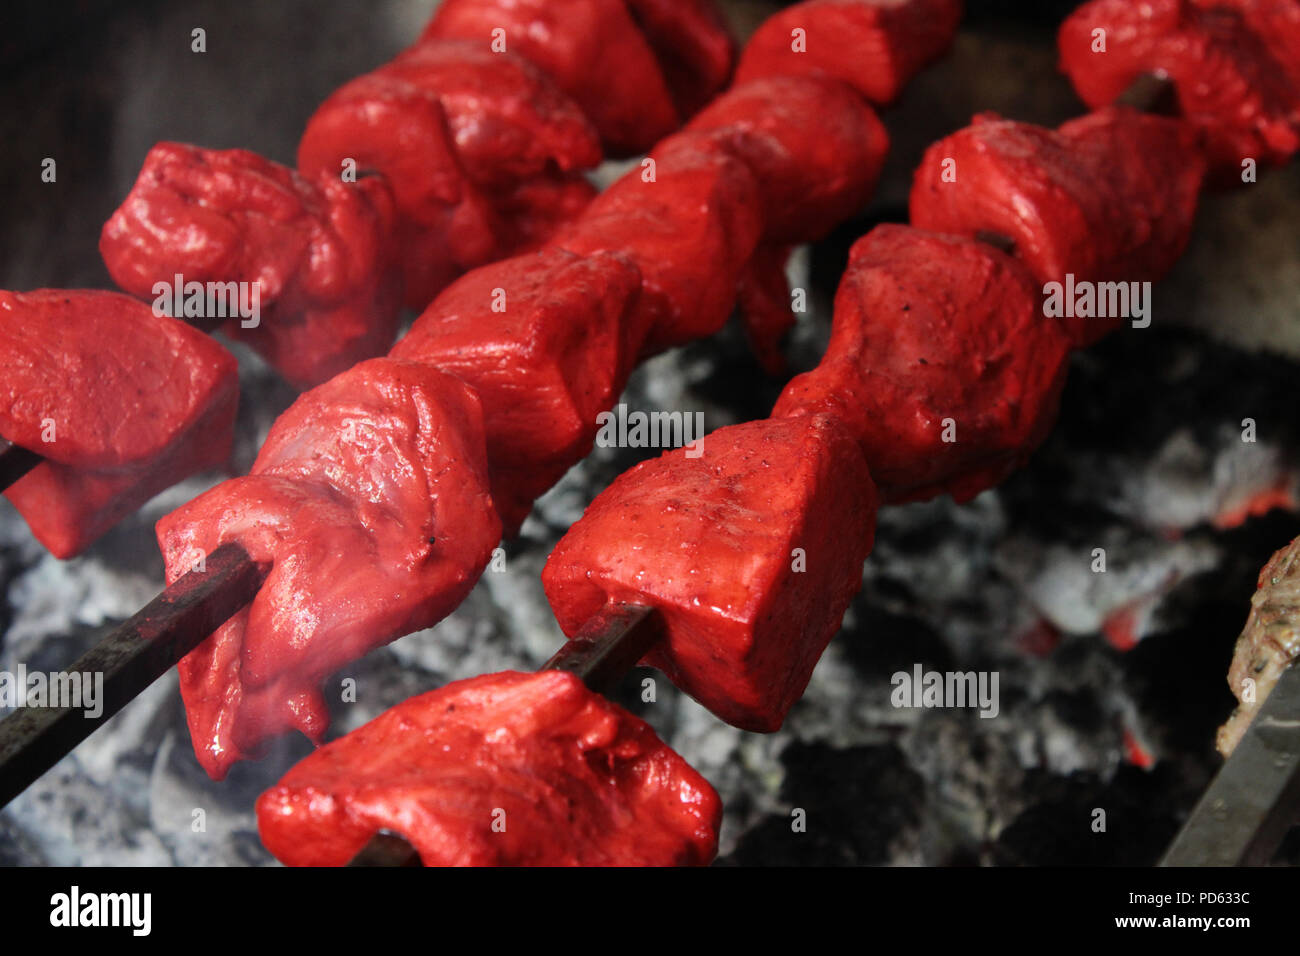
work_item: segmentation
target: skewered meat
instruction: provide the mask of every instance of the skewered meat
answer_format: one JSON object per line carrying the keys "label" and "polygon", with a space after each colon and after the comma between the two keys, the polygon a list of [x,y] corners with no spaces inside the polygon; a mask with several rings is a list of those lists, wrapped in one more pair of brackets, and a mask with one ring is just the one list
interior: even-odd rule
{"label": "skewered meat", "polygon": [[292,383],[304,387],[321,381],[361,360],[384,352],[396,333],[400,297],[397,277],[389,266],[394,214],[389,188],[377,177],[345,185],[336,173],[308,182],[289,169],[242,150],[217,151],[164,142],[152,148],[131,193],[102,229],[100,249],[111,276],[124,291],[153,300],[157,283],[172,285],[178,274],[184,282],[258,283],[261,314],[255,326],[245,328],[239,316],[221,326],[228,335],[251,344]]}
{"label": "skewered meat", "polygon": [[1300,552],[1300,537],[1276,552],[1261,571],[1246,624],[1236,643],[1231,666],[1227,678],[1230,689],[1239,702],[1238,708],[1218,732],[1217,747],[1225,757],[1231,754],[1284,671],[1300,657],[1300,617],[1296,614],[1300,604],[1300,568],[1296,563]]}
{"label": "skewered meat", "polygon": [[741,275],[737,291],[737,302],[749,343],[759,365],[772,377],[780,377],[786,373],[786,362],[781,347],[785,335],[796,323],[786,271],[786,264],[792,251],[790,246],[772,243],[761,243]]}
{"label": "skewered meat", "polygon": [[588,689],[572,673],[545,671],[534,674],[504,672],[461,681],[407,700],[300,762],[257,801],[259,832],[269,850],[289,865],[344,865],[382,828],[402,834],[418,851],[424,865],[675,865],[708,863],[715,854],[722,807],[714,789],[642,721]]}
{"label": "skewered meat", "polygon": [[[463,279],[392,354],[446,366],[505,397],[505,406],[486,400],[485,430],[492,444],[492,487],[507,525],[518,524],[529,497],[590,441],[580,414],[591,412],[600,394],[614,394],[634,357],[712,333],[725,321],[764,231],[759,185],[743,153],[749,143],[783,144],[786,138],[774,127],[753,138],[719,128],[677,134],[652,151],[653,163],[632,168],[537,254]],[[240,630],[218,634],[194,654],[191,698],[202,707],[191,726],[209,772],[218,773],[282,729],[297,726],[316,734],[325,714],[310,697],[294,696],[330,668],[306,660],[307,678],[286,672],[278,689],[257,678],[255,703],[240,710]],[[789,534],[804,530],[811,537],[860,526],[864,533],[852,536],[851,559],[830,575],[858,577],[873,522],[867,513],[875,495],[852,437],[833,421],[818,419],[801,439],[766,443],[793,455],[803,490],[784,490],[791,509]],[[807,663],[788,670],[771,647],[747,658],[739,683],[755,713],[740,715],[755,724],[777,721],[804,686],[818,653],[838,625],[845,603],[834,609],[819,606],[807,627]],[[192,521],[208,528],[223,510],[233,515],[258,503],[259,488],[230,483],[162,523],[168,553],[179,555],[193,536]],[[389,626],[386,604],[399,609],[424,594],[440,608],[446,602],[441,582],[408,577],[388,595],[375,588],[352,606],[385,623],[366,630],[369,646],[404,634]],[[306,618],[335,605],[336,598],[326,571],[300,578],[264,602],[268,606],[309,606]],[[570,303],[566,320],[576,328],[597,329],[581,360],[570,348],[568,334],[555,325],[562,303]],[[536,268],[550,256],[584,280],[546,290]],[[527,371],[493,368],[502,356],[523,354],[507,336],[527,335]],[[839,479],[826,473],[833,457],[850,461],[844,481],[855,491],[826,505]],[[820,156],[811,143],[792,143],[791,155],[817,157],[821,169],[836,169],[837,158]],[[294,644],[296,635],[267,627],[258,634],[267,647]],[[781,686],[774,700],[742,685],[769,680],[778,669]],[[473,515],[485,484],[476,478],[463,481]],[[465,556],[462,567],[476,574],[486,562],[485,552]],[[764,175],[793,177],[774,153]],[[852,146],[854,156],[872,156],[881,143],[874,141]],[[765,426],[782,435],[802,430],[789,420]],[[769,492],[755,475],[751,494],[765,503]],[[506,312],[484,314],[500,289]],[[807,516],[797,510],[814,497],[821,513]],[[518,287],[528,308],[512,315]],[[298,441],[305,458],[314,438],[308,435]],[[639,289],[627,290],[626,278],[639,274]],[[535,7],[529,2],[516,10],[527,19]],[[744,623],[728,635],[743,642]],[[731,120],[744,114],[739,109],[719,114]],[[375,559],[373,574],[383,577],[382,561]],[[748,544],[734,538],[733,555]],[[827,449],[849,448],[849,459]],[[350,440],[331,435],[325,446]],[[293,541],[280,552],[290,561]],[[845,196],[859,188],[848,179]],[[562,431],[541,435],[558,422]],[[746,453],[734,452],[738,469]],[[417,627],[437,620],[428,614]],[[780,562],[769,555],[773,574]],[[861,127],[870,133],[872,116]]]}
{"label": "skewered meat", "polygon": [[984,243],[893,225],[881,225],[854,245],[836,298],[832,335],[825,357],[815,369],[794,379],[779,397],[773,416],[831,413],[847,425],[857,439],[885,502],[925,499],[946,491],[962,502],[997,483],[1025,461],[1049,431],[1066,373],[1070,342],[1055,319],[1044,317],[1034,280],[1017,261]]}
{"label": "skewered meat", "polygon": [[236,362],[219,344],[180,321],[155,314],[150,307],[122,294],[102,291],[40,290],[28,293],[0,292],[0,357],[5,395],[0,400],[0,434],[46,459],[4,493],[19,510],[38,539],[58,558],[72,557],[156,493],[192,474],[224,463],[230,450],[238,392]]}
{"label": "skewered meat", "polygon": [[721,12],[711,0],[626,0],[627,7],[655,53],[680,116],[691,117],[726,85],[731,76],[735,53],[735,44]]}
{"label": "skewered meat", "polygon": [[654,178],[649,181],[642,167],[623,176],[592,202],[584,214],[553,241],[556,246],[584,255],[605,252],[622,253],[640,269],[642,280],[639,326],[646,331],[642,354],[650,354],[717,332],[733,309],[739,277],[757,244],[762,227],[758,186],[748,166],[704,133],[685,132],[668,138],[653,151]]}
{"label": "skewered meat", "polygon": [[846,216],[863,207],[875,189],[889,146],[888,135],[872,109],[849,86],[824,76],[765,77],[738,85],[699,114],[686,129],[710,134],[752,169],[759,183],[764,220],[764,239],[796,244],[822,238]]}
{"label": "skewered meat", "polygon": [[402,269],[404,300],[409,308],[422,308],[436,293],[461,272],[490,260],[498,242],[491,204],[481,190],[471,182],[461,162],[437,91],[427,90],[405,79],[376,72],[359,77],[338,90],[313,114],[298,148],[298,168],[306,175],[339,178],[346,160],[355,161],[358,169],[379,171],[392,190],[398,215],[394,235]]}
{"label": "skewered meat", "polygon": [[681,123],[664,75],[644,34],[638,28],[622,0],[443,0],[420,39],[439,38],[473,39],[488,49],[504,30],[504,49],[534,63],[577,102],[599,132],[607,151],[615,156],[637,154],[677,127]]}
{"label": "skewered meat", "polygon": [[[1295,0],[1151,0],[1137,5],[1126,0],[1094,0],[1078,8],[1063,24],[1058,37],[1062,66],[1082,100],[1094,109],[1114,102],[1141,73],[1157,73],[1173,82],[1181,114],[1207,136],[1211,165],[1220,182],[1240,181],[1243,158],[1251,158],[1263,164],[1283,165],[1300,147],[1300,3]],[[1097,31],[1104,33],[1104,50],[1099,49]]]}
{"label": "skewered meat", "polygon": [[805,416],[748,423],[718,430],[703,438],[703,454],[696,458],[679,448],[631,469],[601,494],[556,546],[542,573],[544,587],[562,629],[571,636],[608,601],[650,605],[662,612],[667,634],[644,660],[664,671],[674,683],[729,723],[748,730],[775,731],[806,686],[815,665],[861,583],[862,565],[871,548],[875,522],[875,492],[863,458],[849,432],[830,416]]}
{"label": "skewered meat", "polygon": [[509,190],[493,194],[492,199],[498,220],[498,251],[506,256],[537,250],[565,225],[577,218],[597,194],[597,190],[583,174],[546,174],[531,179]]}
{"label": "skewered meat", "polygon": [[498,541],[501,529],[487,490],[481,414],[477,395],[461,382],[425,366],[378,358],[367,362],[301,396],[275,424],[249,476],[227,481],[162,519],[157,528],[171,583],[223,543],[237,540],[257,563],[272,567],[256,599],[180,662],[181,688],[199,761],[218,780],[235,761],[259,752],[263,740],[293,727],[319,741],[328,721],[319,685],[326,675],[374,647],[437,622],[465,598]]}
{"label": "skewered meat", "polygon": [[825,73],[847,82],[869,101],[882,106],[895,100],[908,80],[949,47],[962,13],[962,0],[809,0],[786,8],[762,23],[746,46],[736,72],[737,85],[757,77]]}
{"label": "skewered meat", "polygon": [[484,418],[494,503],[509,534],[515,534],[535,500],[590,450],[597,431],[596,416],[616,401],[634,364],[643,331],[634,325],[641,278],[638,268],[622,256],[602,253],[582,257],[556,248],[475,269],[443,292],[393,350],[392,357],[440,368],[472,386],[490,411]]}
{"label": "skewered meat", "polygon": [[[1012,239],[1015,252],[1040,283],[1064,282],[1068,273],[1077,281],[1156,281],[1170,269],[1188,242],[1205,165],[1193,146],[1191,129],[1179,121],[1142,114],[1127,108],[1109,108],[1052,130],[986,113],[977,115],[971,125],[929,146],[916,174],[910,200],[911,223],[918,228],[977,237],[989,232]],[[1075,344],[1089,344],[1117,326],[1123,317],[1074,319],[1066,324]]]}
{"label": "skewered meat", "polygon": [[519,241],[511,235],[522,229],[534,234],[546,219],[533,215],[525,225],[512,221],[517,189],[558,172],[573,173],[596,166],[602,160],[598,135],[576,104],[533,64],[515,54],[491,52],[486,41],[427,38],[419,42],[391,62],[343,86],[321,105],[309,121],[298,150],[298,166],[306,175],[338,175],[346,159],[383,174],[393,187],[400,216],[398,228],[408,307],[421,310],[455,275],[504,254]]}
{"label": "skewered meat", "polygon": [[511,187],[554,169],[569,173],[594,168],[603,160],[597,132],[576,103],[557,88],[547,75],[521,56],[492,52],[487,44],[468,40],[432,39],[416,44],[372,74],[403,80],[423,91],[434,91],[446,115],[459,158],[470,181],[487,190]]}
{"label": "skewered meat", "polygon": [[[296,219],[321,218],[319,207],[345,209],[361,191],[364,202],[385,207],[378,236],[392,240],[381,255],[349,234],[348,256],[313,245],[323,268],[339,273],[338,259],[355,264],[346,290],[339,276],[270,274],[283,286],[325,294],[325,302],[288,296],[262,331],[226,330],[249,340],[295,383],[307,386],[383,350],[392,340],[396,319],[386,257],[397,256],[405,304],[421,310],[456,276],[478,265],[536,247],[583,207],[595,192],[577,175],[602,159],[597,130],[563,89],[580,90],[603,131],[636,129],[647,145],[679,122],[650,44],[672,62],[674,93],[698,106],[724,82],[731,65],[731,39],[707,0],[646,0],[636,5],[640,28],[619,0],[565,0],[564,5],[466,0],[444,4],[420,41],[393,61],[339,88],[311,117],[298,151],[299,170],[326,198],[305,196],[303,183],[287,180],[285,171],[250,154],[218,154],[172,146],[155,151],[127,202],[106,227],[103,248],[110,270],[129,292],[151,294],[162,264],[189,281],[248,281],[214,270],[230,265],[237,238],[265,254],[279,243],[291,250],[304,244],[270,228],[271,243],[255,236],[269,221],[242,217],[233,206],[223,210],[231,221],[222,225],[209,212],[233,189],[250,189],[249,199],[272,204],[258,214]],[[543,28],[561,14],[579,16],[594,32],[574,34],[572,22],[548,33]],[[513,48],[535,62],[492,46],[496,27],[514,33]],[[311,211],[299,217],[276,192],[295,192]],[[380,172],[383,179],[350,185],[350,175]],[[657,109],[668,124],[661,132],[645,125]],[[205,236],[195,251],[183,241],[190,232]],[[359,232],[361,217],[353,212],[346,225]],[[249,254],[239,265],[265,267]]]}
{"label": "skewered meat", "polygon": [[755,250],[738,281],[738,298],[753,349],[761,365],[772,375],[780,375],[785,365],[780,350],[781,338],[794,324],[784,272],[790,244],[820,239],[849,214],[865,205],[876,186],[889,146],[888,135],[872,109],[848,86],[825,75],[761,77],[737,86],[697,116],[686,131],[706,134],[747,164],[758,180],[763,213],[763,243]]}

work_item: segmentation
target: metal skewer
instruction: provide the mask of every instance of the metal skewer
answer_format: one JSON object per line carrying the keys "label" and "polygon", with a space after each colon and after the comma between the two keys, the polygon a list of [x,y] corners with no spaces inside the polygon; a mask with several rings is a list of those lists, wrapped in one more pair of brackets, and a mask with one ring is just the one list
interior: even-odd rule
{"label": "metal skewer", "polygon": [[68,672],[80,679],[80,674],[103,675],[102,713],[87,718],[84,707],[22,707],[0,722],[0,807],[10,801],[213,632],[253,599],[267,572],[254,563],[242,546],[229,542],[206,557],[205,570],[191,570],[80,658]]}
{"label": "metal skewer", "polygon": [[1300,668],[1294,665],[1285,670],[1228,759],[1204,793],[1161,861],[1160,866],[1267,866],[1300,809]]}
{"label": "metal skewer", "polygon": [[[662,627],[659,617],[651,607],[629,604],[608,604],[585,623],[578,633],[548,660],[541,670],[562,670],[571,672],[593,691],[604,694],[613,689],[627,673],[661,637]],[[384,830],[378,832],[347,865],[351,867],[408,867],[421,865],[417,851],[399,834]]]}

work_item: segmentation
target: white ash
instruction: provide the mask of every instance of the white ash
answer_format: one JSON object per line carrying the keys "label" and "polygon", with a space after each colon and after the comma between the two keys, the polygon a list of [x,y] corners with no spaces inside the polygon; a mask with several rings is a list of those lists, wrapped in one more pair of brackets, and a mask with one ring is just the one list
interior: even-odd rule
{"label": "white ash", "polygon": [[1188,428],[1177,429],[1152,454],[1149,467],[1138,469],[1121,468],[1116,480],[1120,490],[1116,511],[1157,530],[1181,530],[1212,522],[1245,506],[1254,496],[1278,489],[1293,498],[1300,478],[1284,449],[1277,442],[1266,440],[1243,441],[1241,426],[1225,423],[1215,428],[1210,445],[1198,440]]}
{"label": "white ash", "polygon": [[[1018,586],[1032,606],[1062,632],[1073,634],[1099,633],[1114,614],[1126,612],[1132,616],[1133,637],[1139,639],[1161,623],[1153,619],[1162,597],[1191,576],[1213,569],[1221,558],[1218,546],[1202,537],[1171,540],[1146,537],[1132,527],[1113,525],[1102,530],[1093,541],[1072,544],[1038,540],[1023,534],[1007,538],[994,552],[997,571]],[[1098,547],[1104,554],[1093,555]]]}

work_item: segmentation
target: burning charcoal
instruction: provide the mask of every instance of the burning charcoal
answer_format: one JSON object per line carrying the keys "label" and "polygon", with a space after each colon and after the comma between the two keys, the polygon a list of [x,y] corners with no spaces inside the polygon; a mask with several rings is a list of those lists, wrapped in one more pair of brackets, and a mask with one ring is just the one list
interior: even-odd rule
{"label": "burning charcoal", "polygon": [[1072,543],[1034,539],[1022,534],[1010,537],[999,546],[995,560],[999,571],[1019,586],[1028,601],[1059,630],[1071,634],[1103,633],[1116,647],[1126,650],[1161,624],[1158,613],[1161,598],[1186,578],[1217,566],[1221,553],[1213,543],[1202,538],[1169,541],[1151,538],[1125,526],[1113,525],[1097,534],[1095,540]]}
{"label": "burning charcoal", "polygon": [[816,860],[823,864],[862,865],[881,863],[893,858],[895,844],[907,842],[925,810],[923,783],[897,746],[833,748],[823,744],[794,743],[781,755],[786,774],[780,793],[786,812],[768,817],[750,831],[727,861],[741,865],[800,865]]}

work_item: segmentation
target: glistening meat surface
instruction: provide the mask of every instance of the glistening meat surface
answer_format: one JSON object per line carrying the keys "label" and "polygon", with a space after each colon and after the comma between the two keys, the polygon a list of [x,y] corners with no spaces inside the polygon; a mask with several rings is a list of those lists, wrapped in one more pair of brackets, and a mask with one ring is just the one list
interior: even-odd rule
{"label": "glistening meat surface", "polygon": [[662,669],[676,684],[727,722],[749,730],[774,731],[802,693],[825,646],[838,629],[850,599],[860,586],[862,565],[871,548],[875,524],[875,489],[853,437],[833,417],[814,415],[733,425],[705,436],[699,458],[679,448],[631,469],[600,495],[557,545],[543,570],[543,583],[559,624],[570,637],[608,602],[646,604],[659,609],[667,626],[666,638],[646,656],[645,663]]}
{"label": "glistening meat surface", "polygon": [[639,153],[678,126],[680,121],[666,79],[649,44],[621,0],[443,0],[421,38],[466,38],[486,45],[496,42],[537,65],[577,102],[599,132],[607,150],[617,156]]}
{"label": "glistening meat surface", "polygon": [[1300,2],[1293,0],[1128,0],[1096,0],[1078,7],[1062,25],[1058,40],[1062,67],[1082,99],[1094,109],[1114,102],[1141,73],[1166,76],[1174,85],[1180,113],[1205,136],[1213,172],[1218,182],[1241,182],[1243,159],[1270,165],[1284,164],[1300,147]]}
{"label": "glistening meat surface", "polygon": [[704,110],[687,126],[688,131],[709,133],[753,170],[759,185],[764,218],[764,239],[776,242],[803,242],[822,238],[850,212],[863,208],[875,188],[889,148],[889,136],[873,110],[850,87],[827,76],[766,77],[739,84]]}
{"label": "glistening meat surface", "polygon": [[[453,278],[467,269],[506,254],[525,240],[547,235],[554,225],[578,212],[593,193],[570,187],[564,194],[568,202],[548,202],[549,216],[537,209],[536,187],[599,165],[603,155],[597,133],[576,103],[561,91],[548,75],[520,55],[493,52],[485,35],[471,39],[424,38],[390,62],[340,88],[311,116],[298,149],[298,166],[309,175],[338,174],[345,161],[382,174],[393,186],[398,213],[399,255],[405,280],[407,306],[421,310]],[[532,189],[533,203],[520,202],[520,191]]]}
{"label": "glistening meat surface", "polygon": [[230,448],[238,394],[237,368],[234,358],[216,342],[178,320],[156,315],[149,306],[120,293],[77,290],[39,290],[28,293],[0,292],[0,364],[5,372],[0,386],[0,434],[47,459],[5,491],[40,541],[57,557],[72,557],[157,492],[198,471],[224,464]]}
{"label": "glistening meat surface", "polygon": [[851,87],[827,74],[762,77],[739,84],[700,113],[687,127],[687,134],[703,134],[746,164],[756,176],[763,213],[762,240],[740,274],[737,292],[744,322],[756,355],[769,374],[780,375],[784,364],[780,349],[783,336],[795,324],[784,269],[792,244],[820,239],[848,215],[864,206],[874,191],[889,149],[889,137],[875,113]]}
{"label": "glistening meat surface", "polygon": [[546,172],[551,166],[566,173],[593,168],[603,160],[597,133],[577,104],[526,58],[507,53],[493,53],[486,42],[476,40],[428,39],[413,46],[374,73],[408,82],[422,90],[436,91],[466,175],[479,186],[489,190],[516,185]]}
{"label": "glistening meat surface", "polygon": [[[870,177],[884,138],[875,139],[873,118],[859,103],[847,105],[854,115],[835,135],[859,128],[870,140],[850,144],[848,156],[831,155],[798,135],[813,133],[804,115],[787,115],[800,132],[789,136],[761,119],[774,105],[738,91],[736,107],[722,112],[714,129],[686,131],[659,144],[648,163],[633,168],[531,258],[527,256],[464,277],[430,313],[393,355],[451,367],[488,393],[496,390],[505,404],[484,400],[485,431],[493,448],[490,481],[508,526],[519,522],[534,491],[576,461],[596,420],[582,421],[604,394],[614,395],[633,355],[639,356],[714,333],[731,312],[742,275],[747,279],[767,226],[755,164],[774,182],[797,183],[796,165],[804,155],[819,162],[814,177],[827,170],[847,174],[833,186],[848,204]],[[743,686],[744,700],[738,705],[755,724],[778,722],[803,686],[819,651],[837,627],[844,603],[833,611],[817,610],[799,667],[781,676],[782,688],[772,703]],[[819,535],[842,526],[870,528],[871,482],[864,469],[842,504],[829,504],[807,520]],[[853,437],[834,421],[812,418],[811,437],[794,440],[797,456],[829,469],[831,443],[849,450],[836,460],[862,463]],[[541,6],[486,2],[487,21],[466,13],[473,38],[490,37],[497,8],[511,7],[504,19],[508,51],[521,51],[509,23],[544,24],[556,9],[582,8],[580,3]],[[324,712],[312,708],[308,720],[294,723],[295,712],[282,702],[285,716],[242,724],[240,747],[221,746],[226,764],[285,726],[311,726]],[[822,502],[838,485],[819,471],[791,491],[792,522],[804,521],[800,495]],[[740,681],[761,681],[777,669],[778,652],[765,644]],[[325,608],[334,594],[314,595],[315,582],[305,575],[295,584],[304,591],[298,603]],[[530,33],[530,43],[555,41],[548,56],[564,53],[568,33],[541,30]],[[550,261],[570,263],[556,270],[579,278],[549,286],[538,264]],[[539,210],[565,191],[557,172],[540,191]],[[855,551],[834,572],[859,579],[862,559]],[[558,325],[561,316],[590,336],[583,356],[570,329]],[[791,84],[791,89],[823,83],[843,102],[836,81],[819,79]],[[236,513],[243,491],[226,490],[229,511]],[[189,518],[182,511],[169,526],[183,536]],[[381,605],[390,598],[377,588],[363,599]],[[471,6],[460,2],[441,6],[439,16]],[[404,593],[418,594],[428,583],[414,579]],[[769,485],[755,484],[754,502],[770,493]],[[768,243],[762,261],[771,262],[780,246]],[[484,484],[465,482],[472,502]],[[598,74],[604,61],[575,64]],[[757,131],[752,140],[736,127],[742,121]],[[377,628],[376,643],[399,635]],[[625,279],[640,275],[634,297]],[[796,427],[786,422],[767,425],[778,432]],[[498,314],[491,306],[499,291],[504,309]],[[258,490],[249,486],[250,507],[256,508]],[[278,600],[287,607],[292,597],[287,587]],[[593,2],[586,8],[599,13],[609,6]],[[768,153],[747,151],[760,140]],[[516,360],[527,366],[522,371],[505,367]],[[521,53],[546,69],[527,47]],[[197,733],[200,748],[213,735]],[[536,431],[560,424],[555,434]],[[592,37],[572,41],[577,50]],[[389,621],[379,606],[373,616]],[[225,677],[212,685],[233,686]]]}
{"label": "glistening meat surface", "polygon": [[170,583],[190,569],[197,559],[229,541],[239,541],[255,561],[271,568],[254,602],[180,662],[181,687],[196,751],[208,774],[220,779],[234,761],[259,753],[264,739],[294,728],[319,741],[328,719],[319,684],[336,668],[401,635],[436,623],[465,598],[500,537],[500,525],[487,490],[481,415],[477,396],[463,383],[427,367],[380,358],[363,364],[304,395],[276,422],[249,476],[226,482],[162,519],[157,528]]}
{"label": "glistening meat surface", "polygon": [[601,252],[585,257],[554,248],[473,270],[442,293],[393,350],[393,357],[438,367],[472,386],[490,411],[484,418],[494,501],[509,534],[513,536],[539,496],[590,451],[597,431],[596,416],[618,400],[635,360],[645,330],[638,326],[635,308],[639,300],[641,273],[626,257]]}
{"label": "glistening meat surface", "polygon": [[[1052,129],[980,113],[969,126],[929,146],[916,173],[910,199],[911,224],[918,228],[979,238],[984,232],[1005,236],[1014,242],[1014,254],[1029,267],[1038,283],[1063,282],[1069,273],[1078,281],[1155,281],[1163,277],[1184,249],[1189,238],[1205,166],[1195,146],[1193,130],[1181,121],[1142,114],[1127,108],[1110,108]],[[1075,320],[1068,328],[1075,344],[1088,345],[1119,324],[1122,317],[1112,316],[1109,323],[1093,318]]]}
{"label": "glistening meat surface", "polygon": [[826,73],[849,84],[871,103],[883,106],[893,101],[910,78],[949,47],[962,13],[962,0],[812,0],[790,6],[765,21],[747,44],[737,68],[736,83],[740,84],[756,77]]}
{"label": "glistening meat surface", "polygon": [[658,60],[680,116],[689,117],[699,110],[730,79],[735,53],[735,45],[722,13],[713,0],[625,0],[629,11],[648,41]]}
{"label": "glistening meat surface", "polygon": [[298,167],[306,176],[339,178],[346,162],[355,162],[358,172],[377,171],[390,186],[395,202],[394,247],[401,270],[405,305],[422,309],[442,287],[463,271],[490,260],[498,242],[491,204],[482,191],[470,180],[459,157],[438,91],[415,84],[409,77],[388,75],[381,70],[356,78],[332,94],[313,114],[300,142],[297,157]]}
{"label": "glistening meat surface", "polygon": [[922,499],[946,492],[962,502],[997,483],[1025,461],[1051,428],[1067,368],[1070,341],[1056,320],[1043,315],[1039,288],[1022,264],[983,242],[882,224],[854,245],[836,297],[831,340],[824,358],[815,369],[791,380],[778,401],[773,416],[828,412],[846,424],[857,439],[884,500],[892,502]]}
{"label": "glistening meat surface", "polygon": [[582,255],[609,252],[625,255],[642,273],[639,326],[646,330],[642,352],[649,354],[708,335],[722,327],[733,306],[740,275],[758,242],[762,227],[759,187],[748,165],[704,133],[686,132],[668,138],[652,151],[653,169],[643,166],[623,176],[592,202],[581,217],[556,237],[554,245]]}
{"label": "glistening meat surface", "polygon": [[338,168],[309,182],[291,170],[243,150],[218,151],[165,142],[152,148],[129,195],[103,227],[99,249],[115,282],[127,292],[153,301],[158,282],[171,287],[178,274],[185,283],[257,283],[261,312],[257,326],[244,328],[239,316],[223,324],[224,332],[253,346],[291,382],[303,388],[316,384],[359,361],[385,352],[397,330],[400,286],[390,263],[395,213],[388,185],[374,177],[351,185],[341,181]]}
{"label": "glistening meat surface", "polygon": [[289,865],[344,865],[382,828],[399,833],[415,847],[425,865],[675,865],[708,863],[715,854],[722,807],[714,788],[659,739],[647,724],[591,691],[569,672],[547,671],[535,674],[504,672],[461,681],[408,700],[300,762],[257,801],[258,826],[264,844]]}

